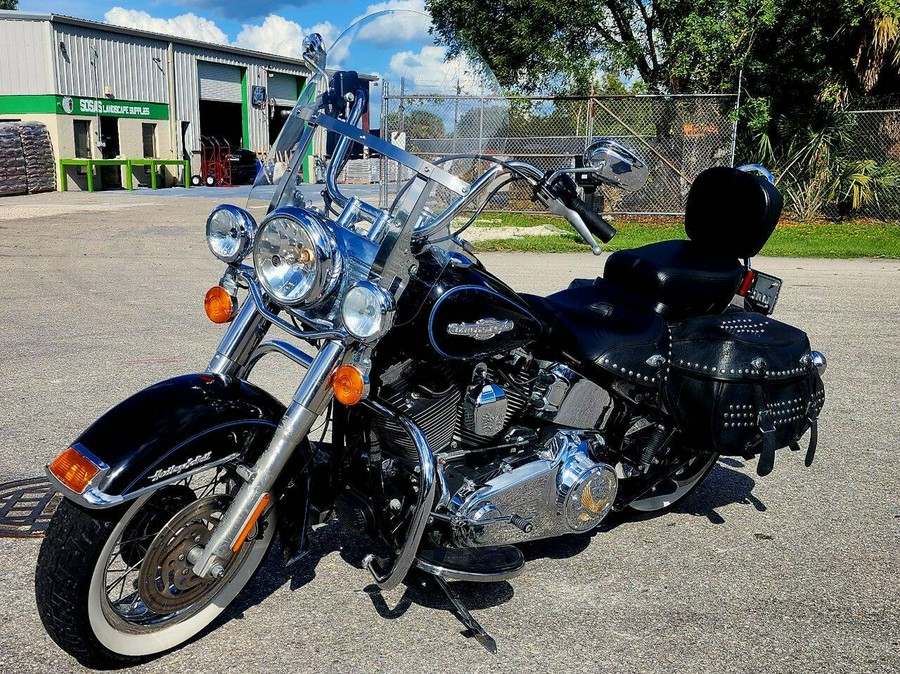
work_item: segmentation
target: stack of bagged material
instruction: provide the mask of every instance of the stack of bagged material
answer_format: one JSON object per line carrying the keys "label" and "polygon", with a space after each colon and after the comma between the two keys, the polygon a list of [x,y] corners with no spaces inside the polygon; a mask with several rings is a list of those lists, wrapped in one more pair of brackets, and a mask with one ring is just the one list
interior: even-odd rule
{"label": "stack of bagged material", "polygon": [[56,189],[56,182],[53,150],[49,133],[45,125],[38,122],[27,122],[18,125],[21,138],[25,165],[27,188],[29,194],[52,191]]}
{"label": "stack of bagged material", "polygon": [[22,142],[17,124],[7,123],[0,123],[0,197],[27,193],[27,185],[24,154],[22,148]]}
{"label": "stack of bagged material", "polygon": [[356,184],[369,184],[377,182],[379,160],[373,159],[359,159],[348,161],[344,170],[341,175],[341,182]]}

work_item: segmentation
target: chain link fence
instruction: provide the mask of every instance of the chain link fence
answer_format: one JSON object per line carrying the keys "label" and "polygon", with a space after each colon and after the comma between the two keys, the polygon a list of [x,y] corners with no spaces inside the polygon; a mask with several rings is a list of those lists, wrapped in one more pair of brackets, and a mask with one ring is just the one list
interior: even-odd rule
{"label": "chain link fence", "polygon": [[850,140],[847,159],[874,162],[877,166],[872,169],[876,176],[885,183],[878,191],[877,200],[864,206],[859,212],[863,215],[884,220],[900,220],[900,100],[887,102],[891,107],[877,107],[873,109],[848,110],[845,114],[850,123],[846,132]]}
{"label": "chain link fence", "polygon": [[[636,152],[649,164],[649,182],[643,189],[630,194],[608,188],[587,197],[610,213],[682,215],[687,192],[694,177],[710,166],[734,164],[736,95],[544,97],[474,97],[449,95],[393,96],[386,86],[382,101],[381,137],[433,162],[454,154],[478,152],[527,162],[543,169],[580,166],[582,154],[595,137],[614,138]],[[502,188],[490,201],[488,209],[516,211],[544,211],[542,206],[532,201],[530,188],[520,182]],[[382,161],[381,205],[388,206],[408,177],[392,162]],[[476,162],[467,167],[451,166],[451,170],[470,180],[487,167]]]}

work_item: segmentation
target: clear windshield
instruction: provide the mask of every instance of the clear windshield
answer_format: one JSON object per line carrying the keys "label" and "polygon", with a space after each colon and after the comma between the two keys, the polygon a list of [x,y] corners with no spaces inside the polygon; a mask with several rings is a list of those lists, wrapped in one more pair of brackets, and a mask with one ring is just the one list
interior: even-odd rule
{"label": "clear windshield", "polygon": [[[482,159],[458,155],[486,155],[503,156],[509,120],[508,105],[494,76],[483,60],[467,53],[448,60],[447,49],[434,43],[429,16],[415,11],[392,10],[373,13],[356,21],[327,49],[326,75],[330,78],[335,71],[358,71],[368,92],[368,107],[359,126],[471,183],[489,165]],[[310,130],[297,113],[301,106],[315,106],[316,97],[329,89],[326,77],[314,76],[307,82],[294,109],[272,147],[251,191],[248,208],[258,220],[274,207],[304,203],[321,206],[326,172],[331,162],[335,143],[323,129]],[[409,170],[357,143],[352,145],[339,174],[338,185],[343,193],[382,208],[388,208],[411,175]],[[439,212],[453,196],[438,189],[430,206]]]}

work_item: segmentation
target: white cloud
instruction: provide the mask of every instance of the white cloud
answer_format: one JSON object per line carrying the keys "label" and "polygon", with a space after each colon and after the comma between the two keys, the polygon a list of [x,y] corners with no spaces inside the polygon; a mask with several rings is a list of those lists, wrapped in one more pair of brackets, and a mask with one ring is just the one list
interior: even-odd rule
{"label": "white cloud", "polygon": [[105,13],[104,18],[105,22],[116,25],[219,44],[228,44],[228,36],[212,21],[196,15],[191,12],[168,19],[153,17],[145,11],[127,9],[116,6]]}
{"label": "white cloud", "polygon": [[[319,33],[323,38],[326,47],[330,46],[339,34],[338,28],[329,22],[318,23],[307,28],[295,22],[274,14],[266,17],[262,24],[244,24],[234,44],[244,48],[301,59],[303,50],[303,39],[311,33]],[[338,55],[329,54],[328,65],[333,67]]]}
{"label": "white cloud", "polygon": [[391,57],[389,80],[397,83],[402,76],[406,81],[406,90],[411,93],[433,93],[452,94],[458,92],[464,95],[494,94],[496,85],[493,79],[484,79],[464,54],[450,60],[446,60],[447,48],[440,46],[424,46],[418,52],[410,51],[398,52]]}
{"label": "white cloud", "polygon": [[[127,9],[117,6],[105,13],[104,20],[111,24],[219,44],[227,44],[257,51],[301,59],[303,39],[315,31],[321,34],[327,47],[339,36],[339,29],[329,21],[306,27],[280,16],[271,14],[260,24],[244,24],[234,41],[211,20],[188,13],[168,19],[155,17],[144,11]],[[337,64],[339,54],[329,54],[329,67]]]}
{"label": "white cloud", "polygon": [[375,19],[369,23],[359,32],[357,39],[379,46],[389,46],[393,43],[414,41],[419,42],[433,42],[429,32],[431,25],[431,18],[425,8],[424,0],[388,0],[386,1],[368,5],[364,13],[354,21],[373,13],[390,10],[410,10],[411,13],[394,16],[386,16]]}

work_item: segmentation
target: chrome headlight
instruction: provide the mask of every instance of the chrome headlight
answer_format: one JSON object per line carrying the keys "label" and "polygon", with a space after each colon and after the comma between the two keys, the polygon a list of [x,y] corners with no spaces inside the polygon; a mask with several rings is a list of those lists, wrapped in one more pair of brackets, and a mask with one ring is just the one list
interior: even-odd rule
{"label": "chrome headlight", "polygon": [[348,333],[355,338],[364,341],[376,339],[386,333],[392,327],[394,315],[394,304],[393,297],[385,290],[369,281],[362,281],[351,289],[344,297],[341,312],[343,324]]}
{"label": "chrome headlight", "polygon": [[312,306],[324,299],[333,291],[340,277],[343,262],[333,238],[326,226],[314,216],[305,211],[275,212],[261,225],[253,251],[254,265],[259,279],[264,288],[276,301],[288,305]]}
{"label": "chrome headlight", "polygon": [[257,228],[256,223],[252,216],[242,209],[229,205],[220,205],[213,210],[207,220],[206,231],[208,245],[212,253],[219,259],[229,264],[240,261],[250,251]]}

